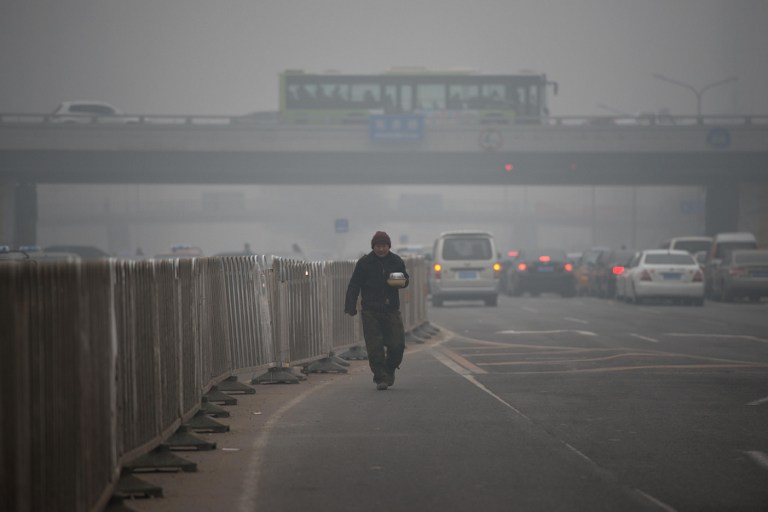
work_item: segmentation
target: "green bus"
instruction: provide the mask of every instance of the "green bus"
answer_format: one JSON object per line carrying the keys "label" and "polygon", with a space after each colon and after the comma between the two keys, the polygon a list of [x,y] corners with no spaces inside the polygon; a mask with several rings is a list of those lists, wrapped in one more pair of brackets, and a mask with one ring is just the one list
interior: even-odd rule
{"label": "green bus", "polygon": [[308,73],[300,70],[288,70],[279,75],[279,110],[283,122],[312,124],[331,123],[367,123],[370,114],[422,114],[428,120],[459,120],[486,124],[539,123],[548,116],[547,94],[550,86],[556,95],[558,87],[556,82],[548,81],[545,75],[533,74],[505,75],[491,75],[477,74],[471,71],[435,71],[405,68],[377,74]]}

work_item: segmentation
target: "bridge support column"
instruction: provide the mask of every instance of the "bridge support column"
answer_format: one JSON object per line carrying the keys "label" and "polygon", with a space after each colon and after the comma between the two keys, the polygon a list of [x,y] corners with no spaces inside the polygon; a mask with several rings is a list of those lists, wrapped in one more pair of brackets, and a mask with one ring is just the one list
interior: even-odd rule
{"label": "bridge support column", "polygon": [[712,236],[720,232],[738,231],[739,217],[739,187],[738,183],[725,181],[706,185],[705,213],[705,234]]}
{"label": "bridge support column", "polygon": [[32,183],[22,183],[14,181],[5,181],[0,184],[0,219],[0,244],[9,245],[14,248],[24,245],[35,245],[37,241],[37,219],[38,215],[36,185]]}
{"label": "bridge support column", "polygon": [[753,233],[757,238],[760,247],[768,247],[768,183],[749,182],[740,184],[739,195],[739,231],[747,231]]}

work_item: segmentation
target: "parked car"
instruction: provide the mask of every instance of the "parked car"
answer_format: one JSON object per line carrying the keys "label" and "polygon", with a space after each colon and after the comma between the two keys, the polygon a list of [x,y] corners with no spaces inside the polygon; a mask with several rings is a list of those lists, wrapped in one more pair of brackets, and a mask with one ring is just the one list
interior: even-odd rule
{"label": "parked car", "polygon": [[501,265],[494,236],[490,232],[470,231],[443,232],[434,242],[432,254],[431,267],[428,277],[433,306],[438,307],[442,306],[445,300],[483,300],[487,306],[497,306]]}
{"label": "parked car", "polygon": [[730,301],[741,298],[747,298],[752,301],[758,301],[763,297],[768,297],[768,250],[734,250],[725,254],[713,278],[712,287],[712,295],[715,300]]}
{"label": "parked car", "polygon": [[616,249],[609,251],[600,253],[597,259],[591,282],[591,287],[592,295],[599,297],[609,298],[613,298],[616,293],[617,276],[623,273],[626,267],[630,264],[636,253],[635,251],[623,249]]}
{"label": "parked car", "polygon": [[569,261],[565,251],[557,249],[545,249],[543,250],[521,250],[518,255],[507,270],[507,291],[509,295],[520,296],[527,293],[534,297],[544,292],[554,292],[566,297],[571,297],[575,295],[575,282],[572,263]]}
{"label": "parked car", "polygon": [[574,266],[575,286],[577,295],[589,295],[592,291],[592,284],[595,272],[597,259],[602,252],[610,251],[610,247],[594,247],[582,253],[581,257]]}
{"label": "parked car", "polygon": [[703,273],[691,254],[687,251],[675,250],[652,249],[641,251],[633,262],[631,267],[623,277],[623,289],[622,293],[628,302],[639,304],[648,299],[670,299],[688,302],[700,306],[704,304],[704,281]]}
{"label": "parked car", "polygon": [[109,254],[98,247],[85,245],[52,245],[45,247],[44,251],[48,253],[71,253],[76,254],[83,260],[99,260],[109,258]]}
{"label": "parked car", "polygon": [[756,238],[752,233],[744,232],[728,232],[715,235],[704,265],[705,289],[705,294],[708,298],[712,298],[712,284],[717,273],[722,260],[728,253],[734,250],[747,249],[758,249]]}

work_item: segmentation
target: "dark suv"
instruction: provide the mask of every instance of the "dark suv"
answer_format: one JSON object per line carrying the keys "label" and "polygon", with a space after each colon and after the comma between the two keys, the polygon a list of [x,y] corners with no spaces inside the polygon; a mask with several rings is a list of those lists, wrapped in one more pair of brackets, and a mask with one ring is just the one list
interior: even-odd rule
{"label": "dark suv", "polygon": [[507,270],[507,291],[509,295],[519,296],[527,292],[532,296],[536,296],[543,292],[551,292],[558,293],[564,297],[571,297],[575,295],[575,283],[572,264],[568,259],[565,251],[557,249],[548,249],[544,250],[521,250]]}

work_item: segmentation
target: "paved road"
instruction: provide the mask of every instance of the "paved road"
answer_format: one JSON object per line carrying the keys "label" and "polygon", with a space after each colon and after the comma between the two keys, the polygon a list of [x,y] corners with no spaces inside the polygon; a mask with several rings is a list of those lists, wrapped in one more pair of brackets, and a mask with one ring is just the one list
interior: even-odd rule
{"label": "paved road", "polygon": [[376,392],[365,362],[353,362],[349,374],[312,375],[302,384],[259,386],[256,395],[244,396],[228,421],[233,432],[208,436],[219,444],[218,451],[183,454],[199,463],[199,473],[147,475],[143,478],[164,486],[166,497],[130,505],[140,511],[201,510],[241,511],[309,509],[317,511],[465,511],[552,510],[765,511],[768,505],[768,304],[707,304],[702,308],[661,304],[633,306],[597,299],[565,299],[546,295],[536,298],[501,298],[497,309],[469,302],[429,310],[431,321],[445,329],[441,337],[410,346],[394,388]]}

